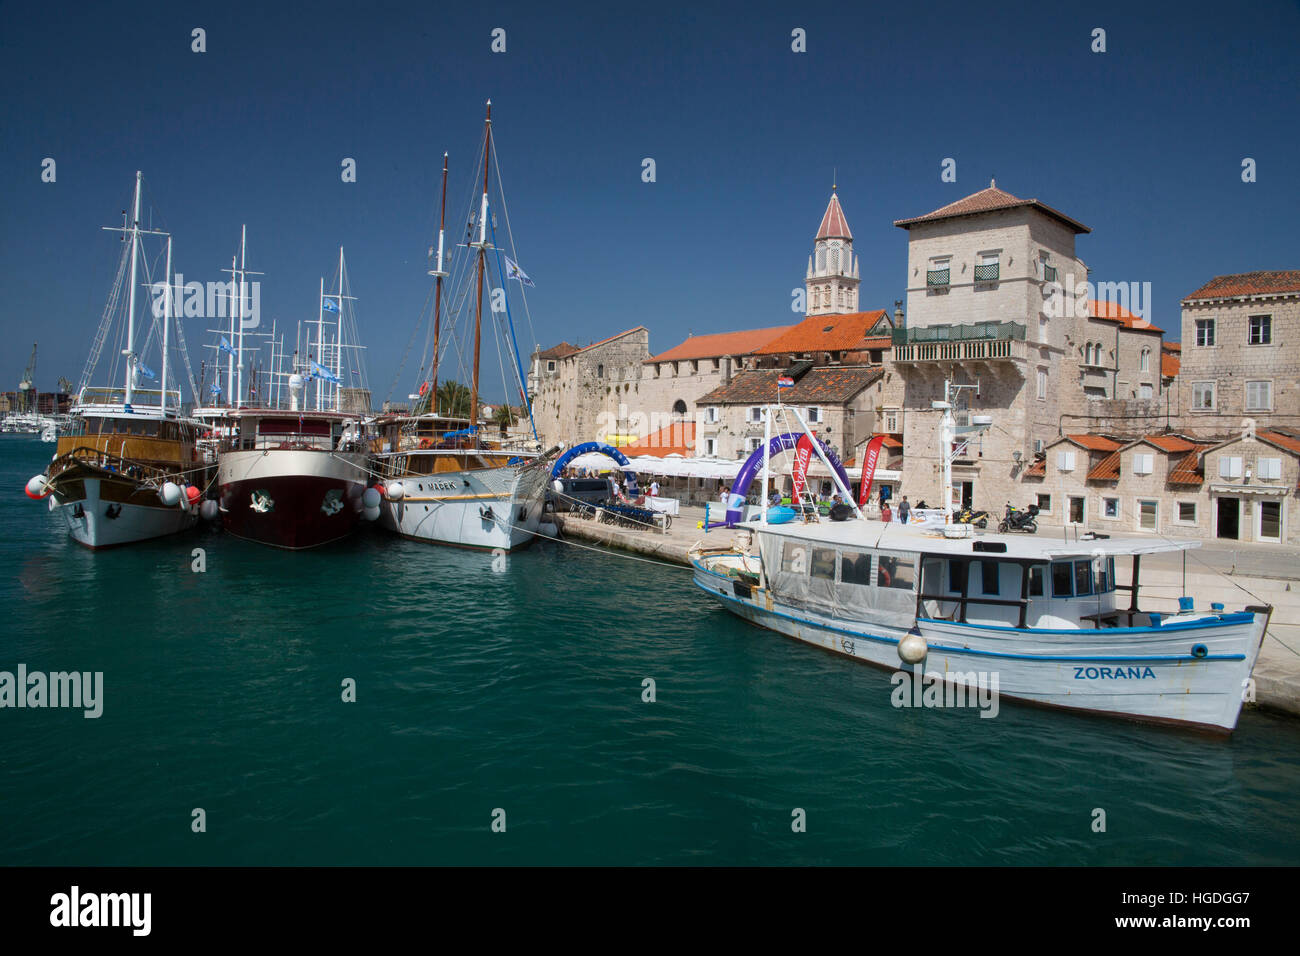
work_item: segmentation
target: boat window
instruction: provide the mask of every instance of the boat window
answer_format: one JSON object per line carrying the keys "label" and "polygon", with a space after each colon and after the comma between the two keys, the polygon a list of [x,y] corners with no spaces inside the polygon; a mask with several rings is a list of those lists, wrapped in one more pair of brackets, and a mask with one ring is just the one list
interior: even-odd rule
{"label": "boat window", "polygon": [[1053,597],[1073,597],[1073,570],[1071,564],[1066,562],[1060,562],[1051,564],[1052,572],[1052,583]]}
{"label": "boat window", "polygon": [[948,590],[951,592],[956,592],[960,593],[963,589],[967,567],[966,562],[958,559],[950,559],[948,563]]}
{"label": "boat window", "polygon": [[812,552],[811,569],[812,576],[831,580],[835,579],[836,553],[834,549],[824,548],[814,548]]}
{"label": "boat window", "polygon": [[782,549],[780,568],[782,572],[797,574],[804,574],[808,571],[807,549],[803,546],[787,542]]}
{"label": "boat window", "polygon": [[877,577],[877,586],[897,589],[912,590],[915,582],[915,568],[914,561],[910,558],[881,554],[879,558],[879,569]]}
{"label": "boat window", "polygon": [[1040,565],[1035,565],[1030,568],[1029,575],[1029,597],[1042,597],[1044,594],[1045,572],[1044,566]]}
{"label": "boat window", "polygon": [[863,586],[869,586],[870,582],[871,560],[871,553],[848,551],[840,551],[840,577],[841,583]]}
{"label": "boat window", "polygon": [[1108,573],[1108,566],[1109,562],[1102,562],[1100,567],[1094,567],[1094,592],[1100,594],[1105,593],[1111,589]]}
{"label": "boat window", "polygon": [[1091,559],[1085,559],[1074,562],[1075,578],[1075,594],[1079,596],[1090,595],[1093,591],[1092,584]]}
{"label": "boat window", "polygon": [[999,563],[985,560],[980,562],[982,581],[982,593],[986,595],[996,595],[1000,593],[999,586]]}

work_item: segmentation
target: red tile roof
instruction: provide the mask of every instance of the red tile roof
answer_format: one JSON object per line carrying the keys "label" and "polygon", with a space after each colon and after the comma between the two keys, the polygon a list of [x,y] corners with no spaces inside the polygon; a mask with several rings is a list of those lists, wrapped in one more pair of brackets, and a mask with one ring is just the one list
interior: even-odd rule
{"label": "red tile roof", "polygon": [[1117,321],[1127,328],[1135,330],[1157,332],[1163,334],[1163,330],[1158,328],[1117,303],[1097,300],[1089,300],[1090,315],[1095,318],[1110,321]]}
{"label": "red tile roof", "polygon": [[[800,377],[792,387],[781,390],[781,400],[793,405],[826,404],[839,404],[849,401],[884,375],[884,369],[879,366],[814,367]],[[696,401],[696,405],[755,404],[773,402],[777,394],[777,379],[786,374],[783,369],[755,369],[740,372],[730,383],[719,386]]]}
{"label": "red tile roof", "polygon": [[987,189],[978,192],[922,216],[894,221],[894,225],[905,229],[917,224],[1019,207],[1033,207],[1067,225],[1077,233],[1090,233],[1090,228],[1035,199],[1023,200],[997,188],[994,180]]}
{"label": "red tile roof", "polygon": [[539,358],[543,360],[560,359],[564,358],[578,351],[578,348],[566,342],[563,342],[558,345],[552,347],[540,353]]}
{"label": "red tile roof", "polygon": [[833,193],[820,225],[816,238],[818,240],[831,238],[852,239],[852,234],[849,228],[838,199],[837,194]]}
{"label": "red tile roof", "polygon": [[1035,460],[1026,471],[1024,477],[1029,478],[1041,478],[1045,477],[1046,471],[1046,458],[1041,458]]}
{"label": "red tile roof", "polygon": [[870,312],[864,312],[810,316],[756,350],[757,354],[801,353],[820,351],[843,351],[882,347],[865,344],[883,337],[869,338],[868,333],[887,314],[883,309]]}
{"label": "red tile roof", "polygon": [[892,349],[892,336],[878,336],[876,337],[870,337],[865,339],[855,347],[856,349],[865,350]]}
{"label": "red tile roof", "polygon": [[1167,480],[1169,484],[1194,485],[1199,485],[1203,483],[1203,475],[1199,467],[1199,452],[1191,452],[1179,460],[1170,471]]}
{"label": "red tile roof", "polygon": [[1257,437],[1273,443],[1294,453],[1300,454],[1300,439],[1282,433],[1271,431],[1260,431],[1256,432]]}
{"label": "red tile roof", "polygon": [[1179,374],[1181,361],[1179,354],[1162,351],[1161,360],[1161,373],[1163,378],[1175,378]]}
{"label": "red tile roof", "polygon": [[1085,481],[1118,481],[1120,468],[1121,453],[1117,450],[1098,462],[1087,474]]}
{"label": "red tile roof", "polygon": [[1168,434],[1148,435],[1141,440],[1153,445],[1166,453],[1175,454],[1194,450],[1199,448],[1201,444],[1180,435]]}
{"label": "red tile roof", "polygon": [[1181,342],[1167,342],[1162,343],[1162,349],[1168,351],[1181,353]]}
{"label": "red tile roof", "polygon": [[690,336],[681,343],[666,351],[645,360],[648,365],[653,363],[750,354],[771,340],[794,327],[790,325]]}
{"label": "red tile roof", "polygon": [[1099,451],[1110,452],[1122,447],[1122,443],[1106,436],[1089,434],[1071,434],[1064,437],[1090,451]]}
{"label": "red tile roof", "polygon": [[1260,271],[1237,274],[1218,276],[1186,297],[1183,301],[1242,297],[1274,293],[1300,293],[1300,270],[1281,270],[1277,271]]}
{"label": "red tile roof", "polygon": [[677,454],[687,457],[694,455],[696,423],[692,422],[675,422],[631,444],[622,447],[621,451],[627,456],[652,455],[661,457],[671,454]]}

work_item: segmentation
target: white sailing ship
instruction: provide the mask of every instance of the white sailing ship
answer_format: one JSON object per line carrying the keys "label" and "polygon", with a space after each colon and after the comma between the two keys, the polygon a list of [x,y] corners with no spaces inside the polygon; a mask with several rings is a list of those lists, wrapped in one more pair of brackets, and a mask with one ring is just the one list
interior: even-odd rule
{"label": "white sailing ship", "polygon": [[548,464],[555,450],[541,455],[539,443],[487,437],[479,412],[479,372],[485,283],[490,283],[490,271],[495,266],[498,283],[495,298],[502,303],[512,333],[508,345],[521,396],[531,420],[506,289],[508,271],[495,235],[494,213],[489,201],[489,174],[495,156],[492,145],[491,104],[489,100],[484,137],[482,194],[472,228],[478,235],[466,244],[472,252],[472,269],[458,301],[475,300],[471,389],[466,414],[439,414],[438,370],[445,343],[442,333],[443,280],[448,277],[445,238],[447,158],[444,154],[441,219],[433,274],[435,281],[432,366],[430,376],[412,398],[427,408],[422,414],[383,416],[376,421],[375,453],[372,463],[382,490],[380,526],[408,538],[471,548],[512,550],[531,544],[539,528],[550,478]]}

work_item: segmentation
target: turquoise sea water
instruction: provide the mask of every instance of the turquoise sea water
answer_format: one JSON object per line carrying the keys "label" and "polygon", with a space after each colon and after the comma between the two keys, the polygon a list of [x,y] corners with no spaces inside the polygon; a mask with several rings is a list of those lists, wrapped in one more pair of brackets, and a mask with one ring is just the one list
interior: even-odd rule
{"label": "turquoise sea water", "polygon": [[[515,555],[499,574],[487,556],[366,533],[341,546],[296,555],[277,552],[210,531],[96,554],[77,548],[21,487],[47,460],[51,447],[30,438],[0,437],[0,669],[104,671],[104,716],[88,721],[77,710],[0,710],[0,864],[1300,864],[1300,722],[1251,711],[1230,740],[1004,704],[997,719],[980,719],[975,710],[895,710],[887,673],[820,652],[743,623],[704,598],[686,572],[549,543]],[[194,547],[206,549],[207,572],[190,570]],[[341,702],[343,679],[357,681],[357,702]],[[207,832],[190,830],[195,807],[206,810]],[[791,832],[793,809],[806,811],[807,832]],[[1106,810],[1106,833],[1092,832],[1093,808]],[[657,701],[642,702],[642,680],[655,679]],[[491,832],[495,809],[505,810],[506,832]]]}

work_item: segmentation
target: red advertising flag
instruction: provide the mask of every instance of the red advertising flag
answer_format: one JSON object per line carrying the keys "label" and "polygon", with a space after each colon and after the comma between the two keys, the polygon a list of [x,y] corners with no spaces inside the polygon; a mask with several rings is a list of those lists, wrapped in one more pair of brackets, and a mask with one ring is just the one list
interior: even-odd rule
{"label": "red advertising flag", "polygon": [[792,501],[797,504],[801,501],[805,488],[807,471],[813,451],[812,443],[809,437],[805,432],[798,440],[795,451],[795,462],[792,470],[793,478],[793,492]]}
{"label": "red advertising flag", "polygon": [[868,500],[880,451],[885,439],[883,435],[874,436],[868,443],[864,455],[862,467],[861,485],[859,499],[859,507],[865,506]]}

